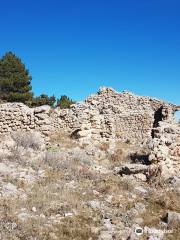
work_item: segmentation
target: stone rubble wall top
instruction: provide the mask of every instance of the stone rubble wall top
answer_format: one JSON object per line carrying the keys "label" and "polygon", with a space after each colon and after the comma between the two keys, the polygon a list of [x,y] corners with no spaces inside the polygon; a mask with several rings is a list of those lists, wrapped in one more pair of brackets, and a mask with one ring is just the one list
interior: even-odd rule
{"label": "stone rubble wall top", "polygon": [[178,106],[149,97],[137,96],[135,94],[125,91],[120,93],[111,88],[101,87],[97,94],[91,95],[84,102],[73,104],[70,109],[52,109],[48,106],[43,106],[35,108],[30,108],[21,103],[6,103],[0,104],[0,133],[22,130],[28,131],[37,130],[43,134],[48,136],[54,132],[61,130],[69,132],[70,134],[76,131],[78,138],[92,138],[98,140],[102,138],[119,138],[123,140],[141,141],[142,142],[151,138],[151,133],[154,125],[155,119],[162,118],[161,108],[166,106],[168,110],[169,118],[173,118],[173,113],[177,110]]}

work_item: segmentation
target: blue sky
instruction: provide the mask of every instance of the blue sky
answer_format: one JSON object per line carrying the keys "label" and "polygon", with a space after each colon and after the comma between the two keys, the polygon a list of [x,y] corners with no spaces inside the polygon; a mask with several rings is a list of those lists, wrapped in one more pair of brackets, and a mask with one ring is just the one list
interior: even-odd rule
{"label": "blue sky", "polygon": [[0,9],[1,34],[0,39],[0,53],[1,57],[6,51],[12,51],[22,58],[23,61],[29,69],[33,79],[32,83],[35,94],[46,93],[50,95],[54,94],[58,97],[63,94],[65,94],[76,100],[81,100],[90,94],[96,92],[100,86],[110,86],[120,91],[126,89],[140,95],[147,95],[167,100],[175,103],[180,104],[180,0],[174,0],[57,0],[0,0],[1,4]]}

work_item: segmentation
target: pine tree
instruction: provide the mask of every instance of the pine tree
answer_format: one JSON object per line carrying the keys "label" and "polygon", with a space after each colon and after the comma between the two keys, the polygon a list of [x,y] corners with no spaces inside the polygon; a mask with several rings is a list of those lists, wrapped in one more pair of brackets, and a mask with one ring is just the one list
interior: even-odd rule
{"label": "pine tree", "polygon": [[64,95],[62,96],[61,97],[61,98],[57,100],[57,106],[61,108],[62,109],[70,108],[71,105],[75,103],[75,101],[74,101],[65,95]]}
{"label": "pine tree", "polygon": [[7,52],[0,60],[0,99],[5,100],[11,102],[19,102],[26,103],[26,104],[30,103],[33,95],[32,91],[31,82],[31,76],[29,75],[29,71],[24,67],[26,66],[22,63],[21,59],[11,52]]}
{"label": "pine tree", "polygon": [[55,96],[54,95],[49,97],[49,96],[45,94],[41,94],[41,95],[32,99],[32,101],[31,106],[34,107],[45,105],[50,105],[48,106],[54,107],[56,100]]}

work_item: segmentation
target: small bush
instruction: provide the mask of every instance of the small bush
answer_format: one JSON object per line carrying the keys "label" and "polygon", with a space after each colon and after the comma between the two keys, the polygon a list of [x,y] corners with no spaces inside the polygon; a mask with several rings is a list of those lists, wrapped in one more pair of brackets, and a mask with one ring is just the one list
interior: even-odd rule
{"label": "small bush", "polygon": [[31,148],[35,150],[41,150],[44,145],[44,141],[40,133],[36,132],[13,132],[11,136],[14,141],[16,144],[16,148],[23,147],[25,149]]}

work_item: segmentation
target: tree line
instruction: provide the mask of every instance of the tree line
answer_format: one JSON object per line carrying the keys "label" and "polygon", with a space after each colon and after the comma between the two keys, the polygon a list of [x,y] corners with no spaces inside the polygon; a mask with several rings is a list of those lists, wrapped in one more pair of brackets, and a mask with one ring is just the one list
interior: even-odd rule
{"label": "tree line", "polygon": [[72,105],[76,102],[74,101],[65,95],[62,95],[59,99],[54,96],[55,95],[49,96],[48,95],[43,93],[39,96],[34,96],[31,83],[32,78],[29,72],[26,68],[25,65],[18,56],[11,52],[7,52],[0,60],[0,102],[21,102],[29,106],[30,107],[35,107],[45,105],[49,105],[52,107],[69,108],[71,104]]}

